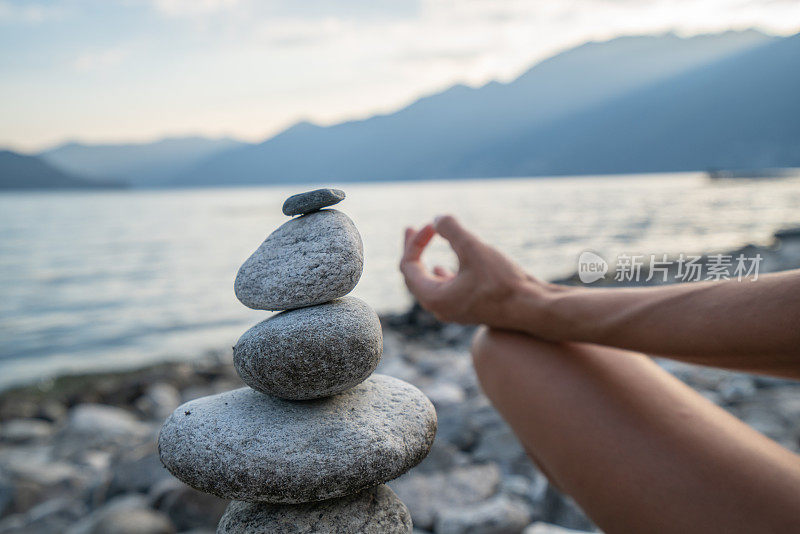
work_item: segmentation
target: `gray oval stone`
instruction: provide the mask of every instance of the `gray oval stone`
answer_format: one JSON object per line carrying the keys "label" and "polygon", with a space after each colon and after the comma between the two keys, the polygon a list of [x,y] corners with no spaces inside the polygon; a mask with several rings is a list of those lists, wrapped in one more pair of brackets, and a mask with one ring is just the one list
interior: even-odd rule
{"label": "gray oval stone", "polygon": [[167,469],[180,480],[201,491],[229,499],[278,503],[299,503],[323,500],[351,494],[396,478],[419,463],[429,452],[436,432],[436,413],[430,401],[414,386],[392,377],[375,374],[357,386],[335,396],[309,401],[289,401],[243,388],[191,401],[177,408],[162,426],[158,441],[160,458]]}
{"label": "gray oval stone", "polygon": [[233,350],[234,365],[239,375],[246,384],[259,391],[287,399],[297,400],[319,398],[339,393],[362,382],[374,371],[380,360],[382,352],[382,333],[379,319],[373,308],[355,297],[345,297],[324,304],[282,312],[252,327],[240,337]]}
{"label": "gray oval stone", "polygon": [[363,270],[363,244],[359,233],[352,221],[344,213],[331,209],[314,212],[291,220],[276,229],[240,267],[234,285],[236,296],[244,305],[255,309],[284,310],[319,304],[344,296],[356,286]]}
{"label": "gray oval stone", "polygon": [[327,534],[355,533],[364,534],[410,534],[412,530],[412,522],[408,510],[387,485],[380,485],[361,492],[340,498],[317,502],[291,505],[232,501],[228,506],[217,528],[217,534],[306,534],[310,533]]}
{"label": "gray oval stone", "polygon": [[309,213],[341,202],[345,197],[344,191],[338,189],[324,188],[289,196],[283,205],[282,210],[285,215],[290,216]]}

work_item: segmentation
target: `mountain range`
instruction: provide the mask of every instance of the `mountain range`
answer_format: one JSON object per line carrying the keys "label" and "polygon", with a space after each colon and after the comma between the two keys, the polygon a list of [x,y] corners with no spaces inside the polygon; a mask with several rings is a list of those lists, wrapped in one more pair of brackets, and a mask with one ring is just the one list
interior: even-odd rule
{"label": "mountain range", "polygon": [[[683,39],[674,35],[625,37],[602,43],[588,43],[543,61],[508,84],[493,82],[478,88],[457,85],[441,93],[426,97],[394,113],[323,127],[303,122],[259,144],[224,152],[175,177],[175,183],[184,185],[229,183],[254,184],[286,181],[310,182],[483,177],[522,175],[565,174],[579,167],[582,173],[623,172],[608,165],[594,167],[599,161],[589,154],[578,154],[575,161],[540,152],[535,134],[559,136],[558,152],[584,143],[586,124],[605,131],[603,123],[591,121],[607,119],[601,111],[612,105],[622,114],[625,102],[638,103],[652,88],[669,87],[675,80],[700,76],[717,65],[762,48],[769,64],[768,46],[783,41],[751,30]],[[684,132],[631,116],[626,123],[613,126],[632,133],[642,130],[662,133],[655,142],[665,147]],[[686,168],[679,153],[676,160],[666,165],[645,165],[641,169],[671,171]],[[726,163],[712,158],[698,168]],[[625,171],[638,172],[638,166],[625,164]],[[613,138],[623,132],[607,130],[604,134]],[[782,83],[781,78],[771,78],[763,83]],[[784,63],[781,76],[790,76]],[[728,80],[718,79],[715,84],[724,85]],[[696,98],[687,93],[677,98]],[[715,87],[697,87],[701,92]],[[727,126],[725,121],[717,126],[724,130]]]}
{"label": "mountain range", "polygon": [[37,155],[49,163],[77,176],[120,179],[137,186],[241,185],[286,182],[324,182],[684,171],[716,168],[800,167],[800,51],[800,36],[777,37],[752,30],[682,38],[673,34],[622,37],[604,42],[592,42],[567,50],[537,64],[509,83],[491,82],[477,88],[458,84],[391,113],[324,127],[303,121],[260,143],[251,145],[230,139],[183,138],[140,145],[63,145]]}
{"label": "mountain range", "polygon": [[0,150],[0,189],[81,189],[104,188],[116,188],[123,187],[123,184],[109,181],[95,181],[79,178],[61,170],[34,156],[25,155],[6,150]]}
{"label": "mountain range", "polygon": [[94,179],[110,179],[119,180],[135,186],[150,186],[163,184],[169,182],[171,178],[207,158],[225,151],[245,146],[243,142],[229,138],[175,137],[148,143],[92,145],[72,142],[60,145],[42,152],[37,155],[49,163],[74,174]]}

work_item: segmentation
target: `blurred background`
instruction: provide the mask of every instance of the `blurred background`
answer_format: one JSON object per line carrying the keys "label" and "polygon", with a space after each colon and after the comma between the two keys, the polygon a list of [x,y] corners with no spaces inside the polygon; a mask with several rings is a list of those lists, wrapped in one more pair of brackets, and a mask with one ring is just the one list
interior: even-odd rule
{"label": "blurred background", "polygon": [[[267,314],[242,307],[232,292],[236,269],[272,230],[286,220],[279,208],[288,195],[324,185],[343,188],[348,198],[339,206],[355,221],[365,241],[365,272],[354,294],[370,302],[382,315],[386,344],[381,371],[409,380],[431,397],[439,412],[440,432],[429,460],[393,484],[422,532],[519,532],[537,520],[586,531],[594,527],[573,502],[549,486],[480,392],[468,359],[469,328],[440,324],[412,305],[397,269],[403,228],[422,225],[440,213],[452,213],[539,277],[574,284],[578,254],[589,249],[610,260],[620,254],[762,254],[761,272],[800,268],[800,4],[795,0],[404,0],[312,0],[304,2],[234,0],[0,1],[0,527],[0,532],[212,532],[225,503],[181,485],[161,467],[152,447],[161,421],[182,401],[242,385],[230,366],[230,348],[242,332]],[[795,383],[661,362],[694,388],[792,450],[799,450],[800,394]],[[442,242],[435,242],[429,260],[452,265],[454,260]]]}

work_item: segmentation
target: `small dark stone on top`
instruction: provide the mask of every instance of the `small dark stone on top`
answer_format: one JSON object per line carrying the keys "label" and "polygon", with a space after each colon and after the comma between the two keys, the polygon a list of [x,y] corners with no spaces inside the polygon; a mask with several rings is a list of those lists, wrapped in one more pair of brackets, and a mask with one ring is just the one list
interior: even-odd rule
{"label": "small dark stone on top", "polygon": [[324,188],[294,195],[290,197],[284,202],[282,210],[285,215],[289,216],[305,214],[330,206],[337,204],[345,198],[345,192],[338,189]]}

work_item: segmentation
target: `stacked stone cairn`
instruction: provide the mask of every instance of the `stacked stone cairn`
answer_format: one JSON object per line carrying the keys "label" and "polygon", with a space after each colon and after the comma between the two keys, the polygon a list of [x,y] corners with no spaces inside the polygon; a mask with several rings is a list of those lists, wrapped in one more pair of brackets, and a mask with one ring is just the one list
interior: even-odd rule
{"label": "stacked stone cairn", "polygon": [[411,533],[412,527],[408,509],[384,483],[413,468],[430,452],[437,426],[435,410],[429,400],[414,386],[391,377],[373,373],[384,350],[381,328],[376,312],[360,299],[345,296],[357,285],[363,270],[363,247],[360,235],[348,216],[334,209],[324,209],[345,199],[342,190],[322,189],[289,197],[282,208],[285,215],[297,216],[275,230],[242,265],[235,280],[235,295],[248,308],[281,311],[245,332],[234,347],[234,366],[247,387],[193,400],[178,407],[162,426],[158,443],[161,461],[174,476],[196,489],[232,500],[218,526],[217,533]]}

